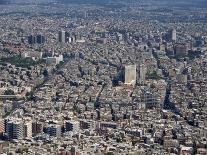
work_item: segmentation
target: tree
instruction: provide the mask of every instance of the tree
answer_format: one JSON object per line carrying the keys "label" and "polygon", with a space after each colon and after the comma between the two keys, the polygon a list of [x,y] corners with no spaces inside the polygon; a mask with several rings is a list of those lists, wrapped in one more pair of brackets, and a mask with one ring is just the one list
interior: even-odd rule
{"label": "tree", "polygon": [[10,89],[9,89],[5,91],[4,94],[5,95],[15,95],[14,91]]}
{"label": "tree", "polygon": [[114,155],[114,153],[112,152],[108,152],[107,155]]}
{"label": "tree", "polygon": [[44,77],[48,77],[49,74],[47,69],[44,69],[43,73]]}

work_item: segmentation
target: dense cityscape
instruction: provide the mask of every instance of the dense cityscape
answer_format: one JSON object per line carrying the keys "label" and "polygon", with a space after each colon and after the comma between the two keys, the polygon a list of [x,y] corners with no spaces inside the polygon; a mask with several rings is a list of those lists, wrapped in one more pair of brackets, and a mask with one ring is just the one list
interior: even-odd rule
{"label": "dense cityscape", "polygon": [[205,0],[199,0],[195,2],[190,0],[75,0],[1,0],[0,5],[0,135],[0,155],[207,155],[207,4]]}

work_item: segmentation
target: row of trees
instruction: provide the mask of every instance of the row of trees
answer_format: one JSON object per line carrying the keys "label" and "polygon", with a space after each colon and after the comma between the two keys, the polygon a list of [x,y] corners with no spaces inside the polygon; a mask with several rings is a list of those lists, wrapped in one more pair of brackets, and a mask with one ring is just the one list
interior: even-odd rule
{"label": "row of trees", "polygon": [[27,68],[25,67],[35,66],[40,64],[43,63],[43,60],[34,61],[32,58],[23,58],[19,56],[12,56],[14,57],[2,58],[1,57],[1,62],[6,63],[11,63],[11,64],[16,66],[17,67],[23,67]]}

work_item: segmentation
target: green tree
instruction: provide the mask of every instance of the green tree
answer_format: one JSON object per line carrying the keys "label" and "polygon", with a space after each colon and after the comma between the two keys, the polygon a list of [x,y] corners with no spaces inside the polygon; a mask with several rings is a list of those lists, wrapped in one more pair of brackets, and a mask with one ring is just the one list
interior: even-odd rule
{"label": "green tree", "polygon": [[5,91],[4,94],[5,95],[15,95],[14,91],[10,89],[9,89]]}
{"label": "green tree", "polygon": [[47,69],[44,69],[43,73],[44,77],[48,77],[49,74]]}
{"label": "green tree", "polygon": [[112,152],[108,152],[107,155],[114,155],[114,153]]}

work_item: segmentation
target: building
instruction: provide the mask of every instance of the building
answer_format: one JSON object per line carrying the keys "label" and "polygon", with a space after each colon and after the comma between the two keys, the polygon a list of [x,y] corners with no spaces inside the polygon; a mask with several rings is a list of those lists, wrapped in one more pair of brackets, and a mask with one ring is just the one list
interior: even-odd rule
{"label": "building", "polygon": [[47,57],[46,60],[46,64],[49,65],[55,65],[59,64],[59,57]]}
{"label": "building", "polygon": [[85,129],[91,129],[95,127],[95,125],[93,121],[87,120],[80,120],[80,128]]}
{"label": "building", "polygon": [[109,128],[116,129],[120,126],[116,123],[110,122],[99,122],[98,124],[98,128],[104,129],[105,128]]}
{"label": "building", "polygon": [[177,34],[175,29],[172,29],[171,32],[171,39],[172,41],[176,41],[177,39]]}
{"label": "building", "polygon": [[9,121],[6,123],[6,132],[9,139],[20,139],[24,138],[24,129],[23,122],[21,120],[17,119],[13,119]]}
{"label": "building", "polygon": [[66,33],[65,31],[60,31],[59,34],[59,42],[64,43],[66,42],[66,36],[67,38]]}
{"label": "building", "polygon": [[12,120],[8,120],[6,124],[6,133],[9,139],[22,139],[24,136],[24,131],[23,122],[19,119],[10,119]]}
{"label": "building", "polygon": [[40,134],[43,133],[43,123],[39,122],[33,122],[32,125],[32,133],[36,134]]}
{"label": "building", "polygon": [[122,41],[123,39],[123,34],[119,33],[117,33],[117,41]]}
{"label": "building", "polygon": [[12,139],[13,137],[13,122],[12,121],[8,121],[7,123],[6,121],[6,132],[8,139]]}
{"label": "building", "polygon": [[40,34],[36,36],[36,43],[40,44],[44,44],[46,40],[45,36],[44,36]]}
{"label": "building", "polygon": [[38,59],[42,59],[43,53],[38,51],[29,51],[27,52],[28,51],[24,52],[20,55],[24,58],[28,58],[29,57],[36,60]]}
{"label": "building", "polygon": [[46,37],[40,34],[36,35],[32,35],[28,36],[28,44],[32,45],[37,43],[38,44],[44,44],[46,41]]}
{"label": "building", "polygon": [[162,51],[166,51],[166,47],[165,44],[160,44],[159,46],[159,50]]}
{"label": "building", "polygon": [[127,65],[129,66],[125,66],[125,84],[135,84],[136,82],[136,65]]}
{"label": "building", "polygon": [[5,127],[4,120],[2,119],[0,119],[0,138],[5,131]]}
{"label": "building", "polygon": [[51,124],[48,128],[48,133],[50,136],[57,137],[61,137],[61,125],[55,124]]}
{"label": "building", "polygon": [[144,93],[144,97],[145,107],[150,109],[153,108],[157,107],[158,105],[158,103],[156,95],[154,93],[147,91]]}
{"label": "building", "polygon": [[30,44],[31,45],[36,43],[36,37],[32,35],[28,36],[28,44]]}
{"label": "building", "polygon": [[141,64],[139,68],[139,80],[140,84],[144,84],[145,83],[146,75],[146,68],[144,64]]}
{"label": "building", "polygon": [[60,56],[48,57],[46,59],[46,64],[49,65],[56,65],[63,61],[63,55],[58,55]]}
{"label": "building", "polygon": [[70,33],[69,32],[65,32],[65,42],[67,43],[71,42]]}
{"label": "building", "polygon": [[189,55],[188,54],[187,46],[184,44],[178,44],[175,49],[175,55],[179,57],[185,56]]}
{"label": "building", "polygon": [[73,146],[72,148],[71,146],[71,155],[77,155],[77,147]]}
{"label": "building", "polygon": [[13,123],[13,139],[20,139],[24,138],[24,136],[23,131],[24,133],[23,123],[19,121],[17,121]]}
{"label": "building", "polygon": [[67,121],[66,124],[66,131],[78,131],[79,129],[80,123],[77,121]]}
{"label": "building", "polygon": [[32,138],[32,122],[30,121],[26,122],[24,124],[24,137],[28,138]]}
{"label": "building", "polygon": [[178,74],[176,80],[177,78],[177,82],[180,83],[187,84],[187,75],[182,74]]}
{"label": "building", "polygon": [[163,37],[164,40],[169,42],[173,41],[171,42],[176,42],[177,38],[177,34],[175,29],[171,29],[167,31]]}

